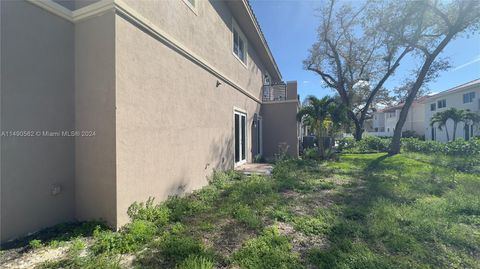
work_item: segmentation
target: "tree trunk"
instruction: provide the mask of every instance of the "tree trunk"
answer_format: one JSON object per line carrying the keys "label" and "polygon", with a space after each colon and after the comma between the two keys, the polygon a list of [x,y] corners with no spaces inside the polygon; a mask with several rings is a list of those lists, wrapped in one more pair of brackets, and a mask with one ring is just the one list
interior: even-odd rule
{"label": "tree trunk", "polygon": [[455,141],[456,139],[456,134],[457,124],[459,123],[455,122],[454,121],[453,128],[453,139],[451,140]]}
{"label": "tree trunk", "polygon": [[364,130],[360,124],[354,124],[356,125],[354,138],[355,138],[356,141],[360,141],[362,138],[362,137]]}
{"label": "tree trunk", "polygon": [[354,122],[355,126],[355,130],[354,137],[356,141],[360,141],[362,139],[363,129],[363,124],[364,120],[358,119],[353,111],[349,110],[347,114],[348,114],[349,118]]}
{"label": "tree trunk", "polygon": [[318,123],[317,133],[316,138],[317,136],[317,145],[319,152],[318,151],[319,157],[323,159],[325,156],[324,144],[323,137],[323,120],[320,120],[316,123]]}
{"label": "tree trunk", "polygon": [[448,129],[446,123],[445,125],[445,129],[447,138],[447,142],[451,140],[450,139]]}
{"label": "tree trunk", "polygon": [[405,101],[401,111],[399,119],[396,125],[393,138],[390,146],[389,155],[394,155],[400,153],[401,145],[401,138],[402,130],[408,114],[409,109],[413,102],[429,71],[432,64],[438,55],[445,47],[450,41],[453,38],[455,31],[448,33],[447,35],[432,53],[427,56],[413,85]]}

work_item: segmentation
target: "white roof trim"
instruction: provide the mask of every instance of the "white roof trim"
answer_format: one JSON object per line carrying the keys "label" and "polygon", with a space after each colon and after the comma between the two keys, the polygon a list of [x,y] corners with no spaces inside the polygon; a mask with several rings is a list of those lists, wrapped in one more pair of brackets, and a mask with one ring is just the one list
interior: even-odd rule
{"label": "white roof trim", "polygon": [[115,5],[115,0],[102,0],[89,5],[79,9],[72,11],[57,3],[51,0],[26,0],[29,2],[41,8],[67,20],[73,23],[100,14],[109,10],[113,9]]}
{"label": "white roof trim", "polygon": [[422,100],[421,103],[426,103],[431,102],[433,98],[434,99],[445,96],[465,90],[480,86],[480,79],[476,79],[476,80],[471,81],[449,89],[435,94],[429,96]]}

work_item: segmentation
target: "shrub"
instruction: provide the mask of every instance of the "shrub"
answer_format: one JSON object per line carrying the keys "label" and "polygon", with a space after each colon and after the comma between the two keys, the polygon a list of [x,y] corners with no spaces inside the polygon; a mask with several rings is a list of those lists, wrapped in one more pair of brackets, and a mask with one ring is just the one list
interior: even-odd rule
{"label": "shrub", "polygon": [[135,202],[128,208],[127,213],[131,220],[143,220],[151,222],[157,225],[164,225],[168,223],[170,215],[170,210],[166,207],[162,205],[154,205],[154,198],[150,197],[144,204],[143,202],[139,203]]}
{"label": "shrub", "polygon": [[353,138],[344,138],[339,140],[337,149],[343,152],[352,153],[359,153],[380,152],[384,152],[388,151],[390,143],[390,138],[383,138],[372,136],[367,136],[356,142]]}
{"label": "shrub", "polygon": [[32,249],[37,249],[42,247],[43,245],[41,240],[35,239],[33,241],[32,239],[29,243],[29,247]]}
{"label": "shrub", "polygon": [[260,237],[248,240],[244,244],[241,249],[233,254],[233,262],[242,268],[253,269],[264,269],[293,268],[297,269],[303,267],[300,263],[299,258],[296,254],[292,252],[292,248],[287,237],[279,235],[277,228],[267,228]]}
{"label": "shrub", "polygon": [[191,197],[186,197],[172,196],[165,202],[165,206],[170,210],[170,217],[171,221],[181,221],[183,218],[191,216],[195,213],[202,209],[205,205]]}
{"label": "shrub", "polygon": [[95,242],[92,246],[92,250],[94,254],[109,253],[113,254],[126,253],[136,251],[143,245],[152,240],[157,230],[157,228],[154,223],[146,220],[136,219],[127,225],[118,233],[107,230],[105,231],[96,230],[94,233]]}
{"label": "shrub", "polygon": [[347,151],[354,148],[356,145],[356,141],[355,139],[350,137],[345,137],[347,138],[340,139],[338,142],[338,144],[337,149],[340,151]]}
{"label": "shrub", "polygon": [[404,150],[412,152],[430,153],[443,154],[453,156],[476,156],[480,155],[480,139],[474,139],[467,141],[460,139],[453,141],[445,143],[437,141],[422,141],[418,139],[412,138],[402,138],[402,146]]}
{"label": "shrub", "polygon": [[304,158],[307,159],[312,159],[314,160],[319,158],[319,153],[318,148],[306,148],[304,152]]}
{"label": "shrub", "polygon": [[421,140],[425,140],[425,138],[423,134],[422,136],[418,134],[415,131],[409,130],[406,131],[403,131],[402,133],[402,137],[405,138],[416,138]]}

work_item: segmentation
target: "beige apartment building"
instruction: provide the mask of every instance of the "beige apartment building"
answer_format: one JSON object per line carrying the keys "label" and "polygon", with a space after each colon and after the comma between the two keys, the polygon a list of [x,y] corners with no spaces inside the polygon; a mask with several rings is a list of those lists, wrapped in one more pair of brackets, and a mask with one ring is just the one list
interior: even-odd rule
{"label": "beige apartment building", "polygon": [[281,74],[247,0],[227,1],[173,0],[19,0],[0,2],[1,20],[1,162],[0,237],[4,242],[55,224],[68,221],[102,219],[116,229],[129,221],[125,211],[131,203],[153,197],[159,202],[171,195],[179,195],[204,186],[213,171],[233,168],[246,162],[251,162],[258,155],[273,159],[281,147],[294,157],[298,154],[298,124],[296,120],[298,102],[296,82],[283,83]]}

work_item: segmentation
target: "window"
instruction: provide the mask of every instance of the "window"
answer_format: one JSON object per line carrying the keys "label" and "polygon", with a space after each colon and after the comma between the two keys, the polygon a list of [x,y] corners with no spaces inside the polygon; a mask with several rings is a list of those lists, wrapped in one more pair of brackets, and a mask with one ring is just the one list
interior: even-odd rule
{"label": "window", "polygon": [[240,30],[238,26],[234,21],[233,24],[232,30],[233,34],[233,52],[236,57],[245,65],[247,64],[247,44],[246,39],[242,32]]}
{"label": "window", "polygon": [[445,108],[446,106],[446,99],[441,99],[443,100],[438,100],[437,103],[438,108],[440,109],[441,108]]}
{"label": "window", "polygon": [[475,92],[471,92],[463,94],[463,103],[469,103],[473,102],[473,101],[475,97]]}
{"label": "window", "polygon": [[437,110],[436,109],[436,104],[434,103],[433,102],[430,106],[430,110],[433,111]]}
{"label": "window", "polygon": [[197,0],[183,0],[184,3],[196,14],[197,14]]}

